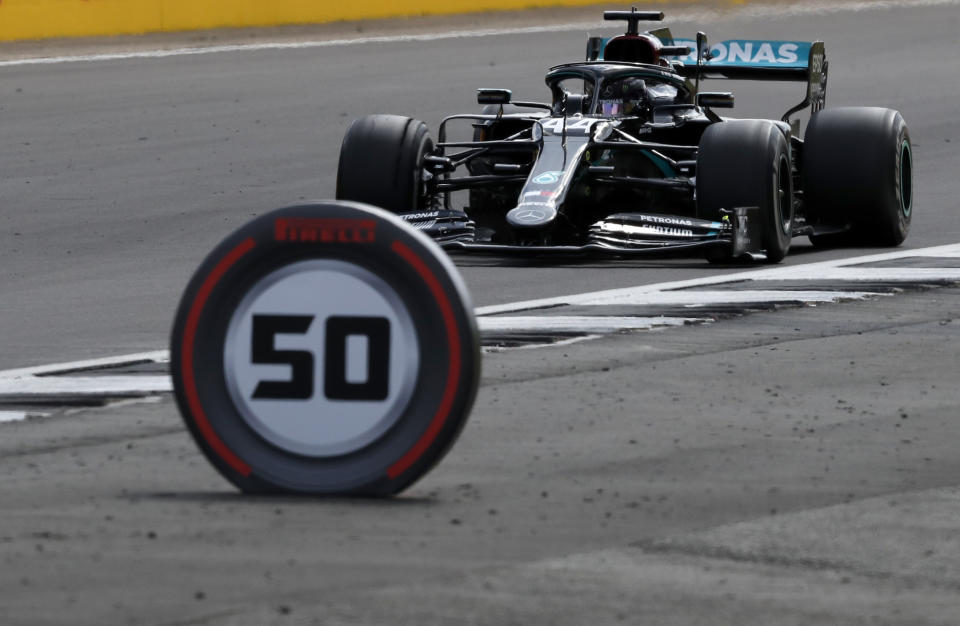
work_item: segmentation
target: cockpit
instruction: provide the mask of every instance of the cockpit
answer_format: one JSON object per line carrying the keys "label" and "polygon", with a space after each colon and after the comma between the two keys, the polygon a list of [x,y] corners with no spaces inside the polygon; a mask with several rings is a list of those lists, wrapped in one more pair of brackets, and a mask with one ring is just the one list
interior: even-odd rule
{"label": "cockpit", "polygon": [[679,91],[675,86],[663,83],[651,82],[642,78],[629,76],[605,83],[600,92],[598,113],[605,117],[635,116],[646,115],[659,106],[677,104]]}
{"label": "cockpit", "polygon": [[546,79],[553,95],[553,107],[556,114],[579,114],[614,118],[625,117],[649,117],[656,108],[668,105],[688,104],[692,102],[691,91],[684,80],[658,68],[636,64],[632,67],[594,62],[554,67],[548,74]]}

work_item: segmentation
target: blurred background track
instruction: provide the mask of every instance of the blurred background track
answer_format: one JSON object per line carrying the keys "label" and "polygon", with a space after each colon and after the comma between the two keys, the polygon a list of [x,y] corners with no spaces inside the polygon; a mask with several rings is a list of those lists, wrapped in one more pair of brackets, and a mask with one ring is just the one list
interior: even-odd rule
{"label": "blurred background track", "polygon": [[[288,25],[323,24],[349,21],[405,17],[445,16],[469,13],[487,13],[546,8],[551,12],[573,14],[570,9],[589,6],[594,9],[602,5],[594,0],[410,0],[403,2],[388,0],[368,0],[364,2],[348,2],[289,0],[235,0],[231,2],[216,0],[5,0],[0,6],[0,41],[70,37],[123,35],[225,28],[258,28]],[[663,0],[659,6],[699,6],[738,7],[752,0]]]}

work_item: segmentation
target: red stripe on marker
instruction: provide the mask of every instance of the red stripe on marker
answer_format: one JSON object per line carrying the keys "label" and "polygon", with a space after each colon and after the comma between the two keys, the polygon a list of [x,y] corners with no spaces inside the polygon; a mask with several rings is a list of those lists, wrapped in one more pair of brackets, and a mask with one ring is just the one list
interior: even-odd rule
{"label": "red stripe on marker", "polygon": [[225,273],[244,255],[254,248],[256,243],[252,237],[242,242],[218,262],[201,286],[192,305],[186,321],[181,350],[181,369],[184,386],[184,391],[191,413],[199,431],[210,446],[223,461],[233,469],[245,477],[250,476],[251,468],[228,448],[217,435],[211,426],[200,402],[194,377],[193,358],[194,341],[201,313],[212,290]]}
{"label": "red stripe on marker", "polygon": [[387,470],[388,478],[394,479],[410,468],[433,443],[449,416],[457,389],[461,365],[461,346],[455,317],[449,300],[435,275],[419,256],[411,249],[400,241],[393,241],[391,248],[412,266],[426,283],[440,308],[450,345],[448,375],[441,403],[424,434],[405,455]]}

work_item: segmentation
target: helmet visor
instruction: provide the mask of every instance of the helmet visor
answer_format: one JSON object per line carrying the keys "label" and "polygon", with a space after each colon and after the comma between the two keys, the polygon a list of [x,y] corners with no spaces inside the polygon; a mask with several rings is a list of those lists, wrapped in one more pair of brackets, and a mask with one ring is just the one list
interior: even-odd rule
{"label": "helmet visor", "polygon": [[614,116],[621,115],[623,111],[623,102],[618,100],[601,100],[601,113],[605,116]]}

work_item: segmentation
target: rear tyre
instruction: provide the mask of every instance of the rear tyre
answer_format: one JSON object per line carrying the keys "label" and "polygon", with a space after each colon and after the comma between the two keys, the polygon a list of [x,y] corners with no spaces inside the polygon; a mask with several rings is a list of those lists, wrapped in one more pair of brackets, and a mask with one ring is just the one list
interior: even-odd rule
{"label": "rear tyre", "polygon": [[354,121],[348,129],[341,147],[337,178],[336,199],[362,202],[383,208],[394,213],[406,213],[418,211],[426,206],[423,173],[424,156],[433,150],[433,143],[424,122],[401,116],[380,114],[367,116]]}
{"label": "rear tyre", "polygon": [[849,107],[820,111],[812,117],[806,132],[803,159],[803,189],[808,218],[815,224],[850,225],[850,234],[812,236],[811,241],[816,245],[857,244],[879,246],[896,246],[903,242],[909,232],[912,216],[913,189],[912,172],[912,150],[909,132],[900,113],[892,109],[863,107]]}
{"label": "rear tyre", "polygon": [[[751,219],[761,219],[762,245],[769,263],[779,263],[788,252],[792,238],[793,212],[792,172],[789,146],[782,130],[774,123],[764,120],[733,120],[713,124],[707,128],[700,142],[697,161],[697,211],[699,218],[720,220],[720,209],[732,209],[736,207],[758,207],[758,212],[750,214]],[[709,256],[710,262],[728,262],[730,257]]]}

